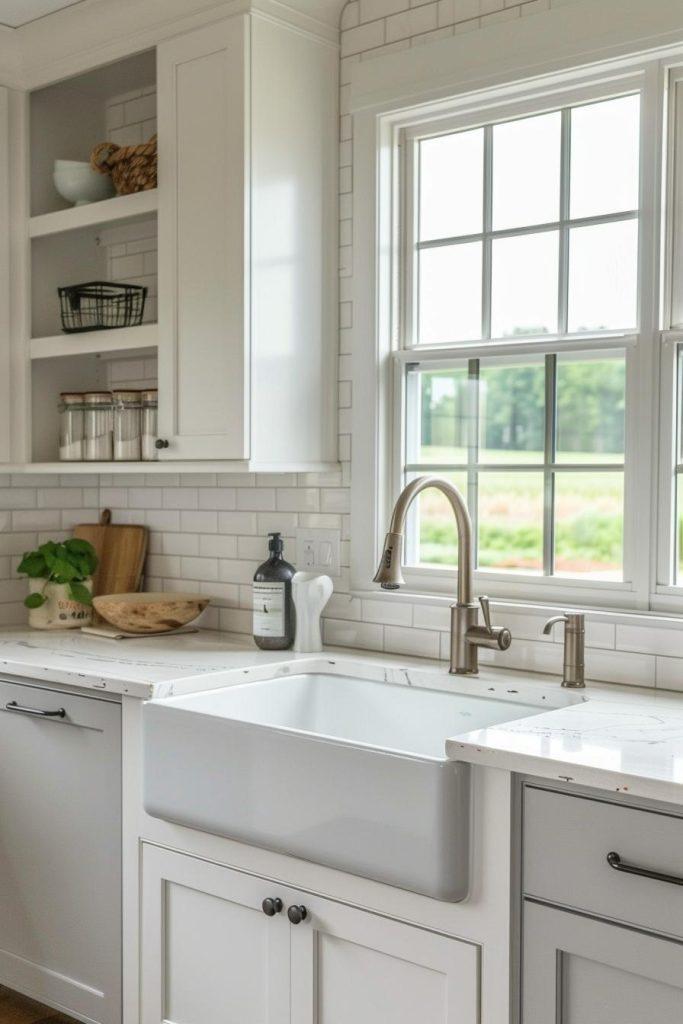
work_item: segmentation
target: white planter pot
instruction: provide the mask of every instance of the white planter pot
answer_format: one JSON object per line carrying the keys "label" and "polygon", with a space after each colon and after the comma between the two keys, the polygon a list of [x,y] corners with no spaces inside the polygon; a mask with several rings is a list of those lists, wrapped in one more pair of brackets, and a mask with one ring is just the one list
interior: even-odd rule
{"label": "white planter pot", "polygon": [[[46,583],[44,579],[29,579],[29,593],[41,592],[48,600],[39,608],[29,610],[29,624],[31,628],[46,630],[79,628],[92,622],[92,607],[75,601],[70,597],[67,585],[50,582]],[[92,579],[83,580],[83,584],[92,594]]]}

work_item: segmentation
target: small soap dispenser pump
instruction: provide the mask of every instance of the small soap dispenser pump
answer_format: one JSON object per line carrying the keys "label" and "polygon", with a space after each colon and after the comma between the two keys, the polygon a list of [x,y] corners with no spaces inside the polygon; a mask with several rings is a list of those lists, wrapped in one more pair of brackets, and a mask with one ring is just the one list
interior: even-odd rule
{"label": "small soap dispenser pump", "polygon": [[296,569],[283,559],[283,542],[280,533],[269,533],[269,559],[260,566],[254,575],[253,592],[253,632],[254,640],[258,647],[265,650],[284,650],[290,648],[294,640],[295,626],[292,593],[292,579]]}

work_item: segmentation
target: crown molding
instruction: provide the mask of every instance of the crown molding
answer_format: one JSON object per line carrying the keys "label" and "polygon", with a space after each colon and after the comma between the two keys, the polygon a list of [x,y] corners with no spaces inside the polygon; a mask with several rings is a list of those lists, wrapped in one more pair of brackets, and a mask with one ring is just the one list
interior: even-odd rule
{"label": "crown molding", "polygon": [[249,12],[262,14],[334,46],[339,44],[340,0],[223,0],[81,0],[81,2],[15,29],[0,26],[0,81],[7,86],[29,90],[39,88],[143,50],[151,49],[161,41],[235,14]]}

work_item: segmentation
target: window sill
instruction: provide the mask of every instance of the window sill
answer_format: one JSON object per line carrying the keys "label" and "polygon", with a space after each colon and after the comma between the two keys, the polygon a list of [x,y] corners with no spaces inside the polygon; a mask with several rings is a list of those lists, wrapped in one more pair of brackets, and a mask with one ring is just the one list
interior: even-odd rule
{"label": "window sill", "polygon": [[[574,604],[521,601],[514,601],[507,599],[491,598],[491,606],[495,611],[513,614],[534,614],[548,616],[564,612],[568,607],[584,612],[588,621],[607,624],[654,627],[680,630],[683,624],[683,594],[680,599],[681,613],[677,614],[670,611],[647,610],[629,611],[621,609],[603,609],[591,607],[578,607]],[[361,600],[388,602],[397,602],[419,606],[450,607],[455,601],[455,588],[452,596],[441,595],[405,590],[388,592],[377,588],[376,590],[352,589],[351,595]]]}

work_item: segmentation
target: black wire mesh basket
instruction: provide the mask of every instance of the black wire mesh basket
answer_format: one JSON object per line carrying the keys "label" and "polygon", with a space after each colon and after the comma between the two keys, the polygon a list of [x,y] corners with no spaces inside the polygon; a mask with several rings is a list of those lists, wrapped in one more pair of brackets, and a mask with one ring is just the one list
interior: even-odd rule
{"label": "black wire mesh basket", "polygon": [[72,333],[136,326],[142,323],[147,290],[144,286],[106,282],[91,282],[82,284],[62,287],[58,288],[63,332]]}

